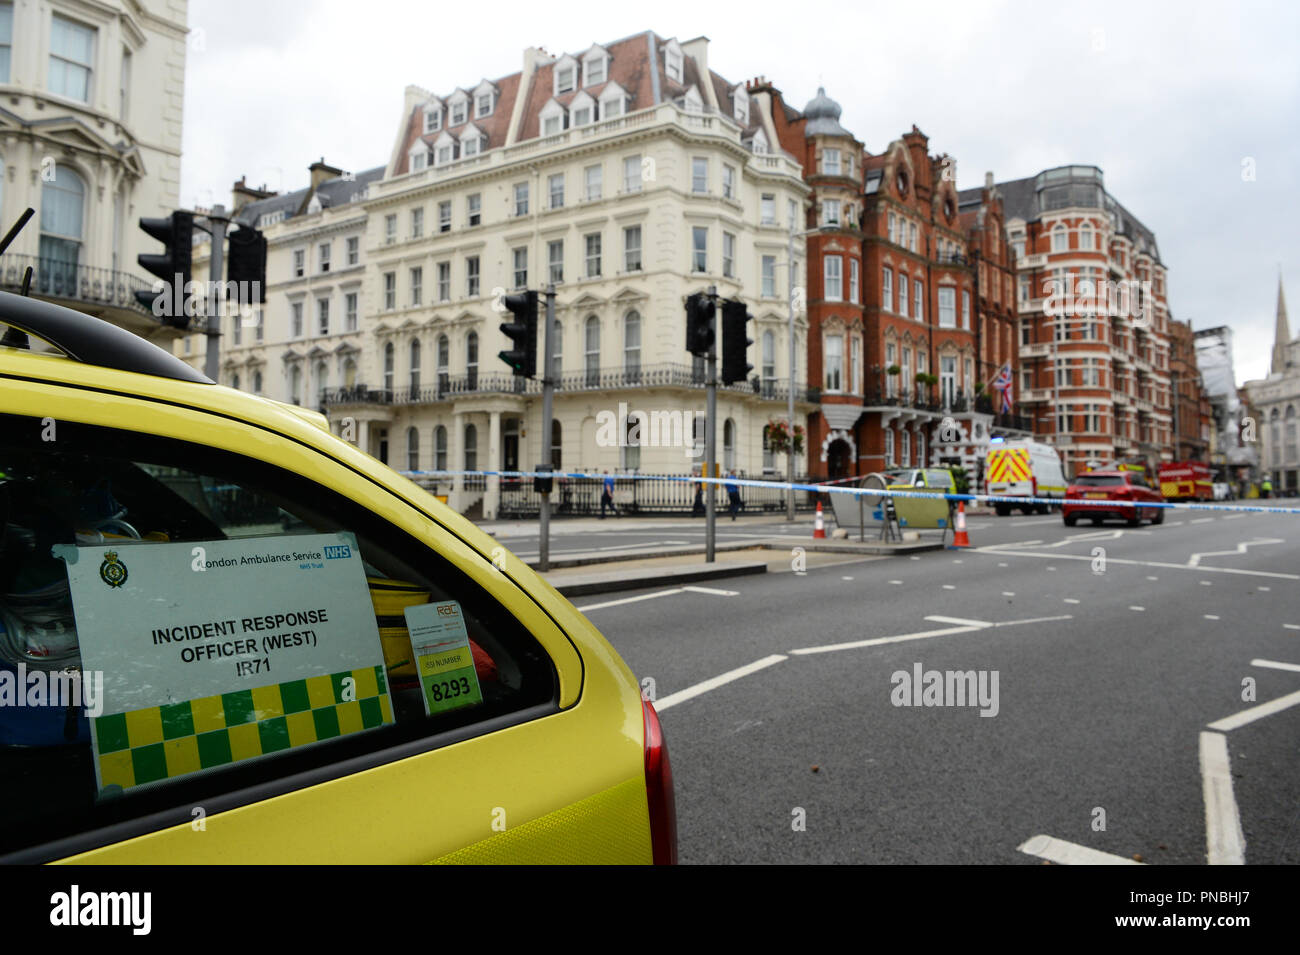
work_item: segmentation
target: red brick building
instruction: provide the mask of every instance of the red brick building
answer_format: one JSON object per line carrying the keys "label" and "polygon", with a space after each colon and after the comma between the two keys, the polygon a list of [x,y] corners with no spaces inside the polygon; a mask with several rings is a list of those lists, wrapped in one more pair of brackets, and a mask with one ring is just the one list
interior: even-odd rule
{"label": "red brick building", "polygon": [[1177,461],[1192,460],[1209,461],[1210,434],[1213,424],[1212,407],[1197,364],[1194,334],[1190,325],[1171,318],[1169,325],[1170,365],[1172,404],[1173,459]]}

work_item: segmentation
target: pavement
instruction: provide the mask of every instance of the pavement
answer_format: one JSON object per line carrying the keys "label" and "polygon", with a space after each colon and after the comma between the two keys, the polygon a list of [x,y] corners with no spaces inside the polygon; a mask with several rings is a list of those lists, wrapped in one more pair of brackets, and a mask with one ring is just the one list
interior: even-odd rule
{"label": "pavement", "polygon": [[773,552],[765,573],[702,586],[657,584],[576,602],[628,663],[661,715],[674,770],[681,861],[689,863],[833,862],[1034,864],[1077,861],[1202,865],[1208,861],[1300,865],[1300,760],[1300,515],[1171,512],[1162,526],[1065,528],[1057,514],[970,520],[973,550],[925,552],[892,558],[807,551],[805,566]]}

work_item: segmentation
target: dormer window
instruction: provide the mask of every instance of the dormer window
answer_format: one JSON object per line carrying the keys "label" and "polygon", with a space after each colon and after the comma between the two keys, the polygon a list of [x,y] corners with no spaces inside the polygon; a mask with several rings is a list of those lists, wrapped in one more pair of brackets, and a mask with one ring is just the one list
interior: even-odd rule
{"label": "dormer window", "polygon": [[552,98],[542,109],[539,114],[540,121],[541,135],[546,136],[557,135],[565,129],[566,109]]}
{"label": "dormer window", "polygon": [[476,118],[483,118],[491,115],[493,111],[494,105],[493,101],[494,97],[490,92],[477,97],[477,107]]}
{"label": "dormer window", "polygon": [[443,132],[434,144],[433,155],[434,166],[441,166],[451,163],[456,157],[455,145],[456,141],[449,133]]}
{"label": "dormer window", "polygon": [[755,134],[752,140],[752,151],[756,154],[762,155],[770,152],[768,140],[763,130],[759,129]]}
{"label": "dormer window", "polygon": [[600,96],[600,119],[609,119],[622,115],[626,112],[627,94],[618,83],[611,81]]}
{"label": "dormer window", "polygon": [[463,95],[451,103],[451,111],[450,126],[459,126],[467,121],[467,100]]}
{"label": "dormer window", "polygon": [[738,86],[733,93],[734,100],[733,116],[741,126],[747,126],[749,122],[748,112],[749,106],[749,100],[747,92],[743,86]]}
{"label": "dormer window", "polygon": [[578,63],[573,57],[565,55],[555,64],[554,80],[555,86],[554,95],[561,95],[573,91],[577,88],[578,74]]}
{"label": "dormer window", "polygon": [[462,156],[470,156],[480,154],[482,147],[482,136],[476,135],[462,141]]}
{"label": "dormer window", "polygon": [[440,131],[442,123],[442,111],[441,107],[431,107],[426,108],[424,115],[424,134]]}
{"label": "dormer window", "polygon": [[428,155],[427,151],[421,147],[411,153],[410,160],[410,171],[414,172],[425,169],[427,165]]}
{"label": "dormer window", "polygon": [[683,55],[675,43],[671,43],[665,50],[665,70],[669,79],[679,83],[683,82]]}
{"label": "dormer window", "polygon": [[584,91],[578,94],[571,102],[569,108],[572,128],[591,124],[596,118],[596,102]]}
{"label": "dormer window", "polygon": [[586,61],[584,65],[585,77],[584,87],[591,87],[605,83],[607,78],[606,59],[604,55],[598,55]]}
{"label": "dormer window", "polygon": [[701,95],[697,87],[692,86],[686,93],[683,99],[684,107],[687,111],[694,112],[703,112],[704,103]]}

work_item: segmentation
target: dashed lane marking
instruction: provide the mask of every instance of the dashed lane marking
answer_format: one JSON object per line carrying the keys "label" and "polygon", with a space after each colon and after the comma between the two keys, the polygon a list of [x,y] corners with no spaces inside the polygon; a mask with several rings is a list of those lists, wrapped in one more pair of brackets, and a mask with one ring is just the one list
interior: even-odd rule
{"label": "dashed lane marking", "polygon": [[1126,858],[1044,835],[1035,835],[1017,847],[1020,852],[1063,865],[1141,865],[1134,860]]}
{"label": "dashed lane marking", "polygon": [[1282,662],[1259,659],[1254,659],[1250,661],[1252,666],[1276,669],[1295,672],[1300,672],[1300,664]]}

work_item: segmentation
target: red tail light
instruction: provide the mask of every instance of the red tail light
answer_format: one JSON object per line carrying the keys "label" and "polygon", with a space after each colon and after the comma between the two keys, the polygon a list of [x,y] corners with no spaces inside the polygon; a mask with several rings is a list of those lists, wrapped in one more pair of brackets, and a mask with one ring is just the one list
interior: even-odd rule
{"label": "red tail light", "polygon": [[643,699],[645,735],[644,751],[645,771],[654,865],[675,865],[677,861],[677,831],[673,779],[667,746],[659,719],[652,703]]}

